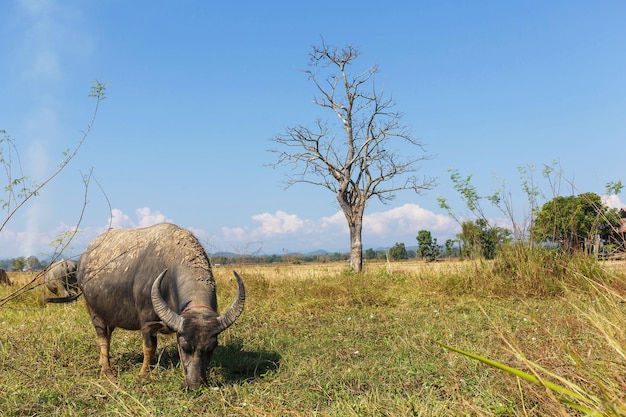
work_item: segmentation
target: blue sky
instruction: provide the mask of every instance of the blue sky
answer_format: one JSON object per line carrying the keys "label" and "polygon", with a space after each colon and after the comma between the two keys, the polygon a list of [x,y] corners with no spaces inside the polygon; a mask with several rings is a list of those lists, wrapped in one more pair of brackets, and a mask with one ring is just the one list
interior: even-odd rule
{"label": "blue sky", "polygon": [[[558,161],[563,172],[562,194],[593,192],[603,195],[606,182],[624,179],[623,157],[626,132],[626,24],[626,3],[619,1],[440,1],[386,2],[362,1],[273,2],[24,0],[3,2],[0,8],[0,126],[16,141],[24,173],[40,181],[58,166],[64,150],[77,144],[88,125],[95,102],[87,97],[93,79],[110,83],[93,128],[78,155],[54,181],[0,230],[0,258],[52,253],[51,241],[77,224],[85,198],[83,175],[93,172],[79,234],[64,255],[75,256],[112,221],[114,227],[139,227],[167,220],[194,231],[210,252],[269,253],[316,250],[345,251],[350,247],[346,223],[332,193],[325,189],[302,184],[284,190],[285,170],[267,167],[273,160],[271,138],[290,126],[311,124],[319,116],[333,120],[312,103],[314,88],[304,73],[312,46],[323,40],[338,47],[350,43],[361,50],[355,69],[379,64],[376,82],[393,98],[406,124],[434,158],[421,164],[420,173],[438,178],[438,187],[422,195],[404,191],[388,206],[372,200],[366,211],[363,235],[364,248],[390,246],[399,241],[414,246],[418,230],[427,229],[442,243],[460,231],[457,223],[438,207],[437,196],[446,197],[460,218],[470,215],[452,187],[449,168],[469,176],[481,194],[490,195],[505,181],[519,222],[527,213],[526,197],[521,188],[518,166],[537,165],[535,179],[548,200],[555,189],[540,177],[543,165]],[[502,214],[484,203],[492,219],[504,221]],[[611,196],[611,205],[623,208],[622,196]]]}

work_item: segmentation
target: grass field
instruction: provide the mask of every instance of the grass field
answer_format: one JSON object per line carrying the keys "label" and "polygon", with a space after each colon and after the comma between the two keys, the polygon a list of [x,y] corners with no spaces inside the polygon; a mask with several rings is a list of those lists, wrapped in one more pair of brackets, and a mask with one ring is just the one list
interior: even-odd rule
{"label": "grass field", "polygon": [[[500,273],[502,264],[478,262],[408,262],[367,264],[362,275],[350,274],[346,264],[225,266],[215,269],[220,307],[227,308],[237,289],[231,270],[238,270],[245,280],[248,297],[245,310],[238,322],[221,336],[210,377],[211,386],[192,393],[180,390],[182,379],[174,336],[160,337],[155,368],[147,380],[136,377],[141,366],[141,334],[117,329],[113,336],[111,362],[117,375],[115,380],[100,379],[96,338],[82,299],[70,304],[40,306],[44,291],[40,286],[0,306],[0,415],[13,416],[174,416],[191,415],[224,416],[509,416],[583,415],[559,400],[560,396],[540,385],[529,383],[502,371],[441,347],[436,340],[493,359],[563,385],[570,384],[589,398],[592,407],[607,415],[625,415],[626,345],[626,265],[590,262],[563,265],[567,277],[529,279],[530,271]],[[32,278],[27,274],[10,274],[14,287],[0,287],[0,300]],[[554,271],[553,266],[541,265],[542,270]]]}

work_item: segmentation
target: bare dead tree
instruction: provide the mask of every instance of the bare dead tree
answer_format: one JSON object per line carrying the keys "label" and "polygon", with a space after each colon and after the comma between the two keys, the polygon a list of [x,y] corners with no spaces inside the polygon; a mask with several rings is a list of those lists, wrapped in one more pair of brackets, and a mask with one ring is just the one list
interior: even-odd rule
{"label": "bare dead tree", "polygon": [[[280,148],[271,150],[278,156],[272,166],[285,165],[290,167],[286,189],[299,182],[321,186],[333,192],[347,220],[350,233],[350,266],[356,273],[362,270],[362,238],[363,217],[367,202],[374,196],[384,203],[392,201],[399,190],[412,190],[419,194],[435,187],[435,179],[411,175],[417,168],[418,162],[431,158],[424,154],[423,144],[412,137],[411,132],[401,124],[402,114],[394,110],[395,104],[391,98],[385,97],[383,90],[377,90],[374,79],[379,67],[374,65],[355,75],[348,72],[348,68],[360,54],[355,47],[348,45],[340,49],[322,42],[322,46],[314,47],[310,55],[309,67],[305,72],[316,87],[314,103],[322,108],[331,110],[337,118],[334,123],[318,118],[313,128],[300,125],[287,128],[285,132],[270,139]],[[392,143],[400,142],[415,146],[417,152],[408,155],[391,148]]]}

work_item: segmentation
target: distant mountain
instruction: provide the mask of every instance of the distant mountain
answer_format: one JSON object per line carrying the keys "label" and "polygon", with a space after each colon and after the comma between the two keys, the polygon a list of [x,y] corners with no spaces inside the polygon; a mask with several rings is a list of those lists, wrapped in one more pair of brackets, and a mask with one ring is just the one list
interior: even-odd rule
{"label": "distant mountain", "polygon": [[[298,255],[307,256],[315,256],[328,255],[333,254],[338,252],[336,251],[330,252],[326,250],[322,249],[317,250],[308,252],[300,252],[278,253],[274,254],[281,256],[285,255],[290,256]],[[251,256],[244,253],[244,255],[231,252],[222,251],[222,252],[209,253],[209,257],[218,257],[235,258],[245,256]],[[386,252],[392,247],[390,246],[386,247],[378,247],[373,250],[378,251]],[[417,251],[418,246],[406,246],[406,251]],[[254,256],[270,256],[273,254],[264,253],[262,254],[252,255]],[[349,249],[344,251],[338,251],[339,253],[350,253]],[[364,251],[370,248],[364,248]]]}
{"label": "distant mountain", "polygon": [[283,255],[292,256],[296,255],[309,256],[316,256],[329,254],[331,253],[327,251],[322,249],[319,249],[314,251],[308,252],[293,252],[278,254],[276,255]]}
{"label": "distant mountain", "polygon": [[[293,255],[316,256],[329,254],[332,253],[322,249],[319,249],[314,251],[304,253],[300,252],[290,252],[286,254],[284,253],[277,253],[274,255],[289,255],[293,256]],[[244,255],[230,252],[220,251],[222,252],[209,253],[209,257],[220,257],[233,258],[245,256],[250,256],[245,254]],[[253,255],[256,256],[270,256],[273,254],[262,253],[264,254]]]}
{"label": "distant mountain", "polygon": [[210,258],[211,257],[220,257],[231,258],[243,256],[241,255],[236,253],[228,252],[215,252],[217,253],[212,253],[208,254]]}
{"label": "distant mountain", "polygon": [[[379,247],[373,250],[377,251],[381,251],[385,252],[392,248],[390,246],[388,247]],[[405,246],[405,248],[407,251],[414,250],[412,251],[416,251],[418,250],[418,246]]]}
{"label": "distant mountain", "polygon": [[306,253],[303,255],[311,256],[324,255],[329,254],[329,252],[325,250],[321,249],[318,249],[318,250]]}

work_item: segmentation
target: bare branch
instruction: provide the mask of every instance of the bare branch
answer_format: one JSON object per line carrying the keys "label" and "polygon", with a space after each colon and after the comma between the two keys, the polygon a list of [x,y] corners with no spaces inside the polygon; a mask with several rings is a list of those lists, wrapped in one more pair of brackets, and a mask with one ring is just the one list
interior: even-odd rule
{"label": "bare branch", "polygon": [[[8,161],[0,150],[0,163],[4,165],[9,185],[5,188],[9,195],[9,199],[5,204],[8,211],[7,216],[0,227],[1,232],[8,222],[25,203],[37,194],[64,169],[76,155],[89,134],[94,123],[98,110],[99,104],[105,97],[106,85],[94,80],[89,97],[96,97],[96,104],[90,121],[82,137],[73,150],[64,152],[64,158],[56,170],[41,183],[30,189],[24,184],[26,178],[23,174],[17,149],[9,137],[5,137],[5,141],[9,146]],[[90,175],[82,176],[85,188],[83,206],[75,227],[58,240],[51,262],[56,261],[78,233],[87,203],[88,187],[93,175],[90,171]],[[41,278],[43,271],[34,276],[31,280],[5,297],[0,299],[0,307],[26,292],[43,284]],[[18,180],[12,178],[11,156],[14,152],[19,163],[18,167],[21,176]],[[15,194],[14,184],[21,184],[21,189],[19,193]],[[15,202],[15,207],[11,208],[11,198]]]}
{"label": "bare branch", "polygon": [[[55,171],[50,174],[43,182],[37,184],[31,189],[22,188],[23,194],[18,196],[15,200],[15,205],[12,209],[8,207],[8,214],[0,226],[1,232],[9,221],[21,207],[33,197],[37,195],[45,186],[61,173],[68,164],[77,154],[90,132],[95,121],[100,102],[105,98],[105,93],[106,85],[98,81],[93,81],[90,96],[96,98],[96,102],[92,117],[85,131],[82,131],[83,135],[73,150],[64,152],[65,157]],[[9,172],[8,176],[10,185],[17,180],[11,181],[11,176]],[[27,177],[22,176],[21,181]],[[11,188],[10,193],[15,192]]]}
{"label": "bare branch", "polygon": [[[83,175],[84,191],[83,205],[78,219],[74,228],[66,233],[63,237],[59,239],[58,243],[50,263],[57,261],[79,232],[82,221],[88,202],[87,198],[89,193],[89,186],[92,180],[98,185],[108,205],[110,214],[112,209],[109,199],[104,190],[91,171],[89,174]],[[33,278],[6,296],[0,299],[0,307],[4,306],[8,302],[20,296],[24,293],[45,284],[41,278],[45,271],[41,271],[33,276]]]}

